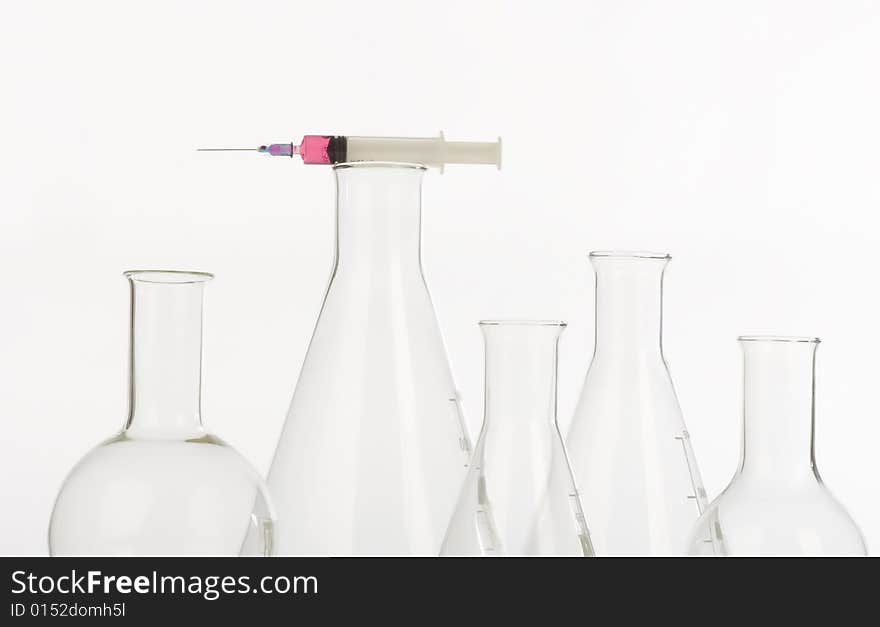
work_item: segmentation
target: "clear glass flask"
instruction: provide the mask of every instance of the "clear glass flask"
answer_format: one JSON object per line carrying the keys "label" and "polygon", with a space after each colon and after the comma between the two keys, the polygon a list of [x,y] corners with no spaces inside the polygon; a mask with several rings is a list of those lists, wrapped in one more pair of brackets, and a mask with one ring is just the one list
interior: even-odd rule
{"label": "clear glass flask", "polygon": [[470,448],[441,334],[422,271],[420,255],[421,189],[424,166],[368,162],[333,166],[337,187],[337,247],[332,276],[268,476],[278,512],[277,552],[287,555],[437,555],[467,464]]}
{"label": "clear glass flask", "polygon": [[441,551],[443,556],[589,556],[593,554],[589,534],[556,419],[557,350],[559,337],[566,324],[561,322],[519,321],[485,321],[480,323],[485,342],[485,391],[483,424],[455,512],[450,522]]}
{"label": "clear glass flask", "polygon": [[591,535],[597,555],[681,555],[686,551],[689,532],[707,500],[687,431],[662,351],[662,289],[664,272],[670,258],[668,254],[640,252],[592,252],[589,257],[595,271],[595,350],[566,442],[585,512],[589,515]]}
{"label": "clear glass flask", "polygon": [[711,503],[695,526],[689,554],[712,556],[813,556],[836,555],[862,556],[867,554],[865,542],[856,524],[824,484],[818,472],[815,455],[814,372],[817,338],[753,336],[739,338],[744,360],[743,421],[740,464],[728,487]]}
{"label": "clear glass flask", "polygon": [[268,556],[272,553],[273,511],[264,482],[257,471],[230,446],[205,430],[201,412],[203,289],[211,274],[173,271],[133,271],[125,273],[130,283],[131,305],[129,415],[121,432],[92,449],[67,475],[56,500],[49,527],[49,551],[52,556],[77,555],[147,556],[238,555]]}

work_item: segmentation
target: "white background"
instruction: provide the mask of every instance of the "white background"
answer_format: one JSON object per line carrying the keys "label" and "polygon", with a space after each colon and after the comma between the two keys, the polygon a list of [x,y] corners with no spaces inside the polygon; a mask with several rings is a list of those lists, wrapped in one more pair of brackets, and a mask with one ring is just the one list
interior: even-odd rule
{"label": "white background", "polygon": [[665,349],[708,489],[713,496],[723,488],[738,462],[741,360],[735,337],[747,333],[819,335],[817,452],[823,477],[860,524],[871,545],[880,546],[877,445],[880,440],[878,299],[880,166],[880,2],[781,1],[421,2],[2,2],[0,24],[0,554],[45,554],[47,523],[56,489],[79,456],[120,427],[126,413],[127,285],[120,273],[127,268],[200,269],[217,273],[208,291],[205,415],[209,425],[266,472],[321,301],[332,259],[333,189],[330,169],[252,154],[196,155],[197,145],[246,146],[298,138],[305,133],[432,135],[442,128],[450,139],[504,139],[504,169],[455,167],[425,177],[423,261],[473,434],[481,420],[482,344],[475,322],[484,317],[566,318],[560,367],[560,422],[567,427],[592,348],[592,274],[585,255],[592,249],[652,249],[673,253],[666,280]]}

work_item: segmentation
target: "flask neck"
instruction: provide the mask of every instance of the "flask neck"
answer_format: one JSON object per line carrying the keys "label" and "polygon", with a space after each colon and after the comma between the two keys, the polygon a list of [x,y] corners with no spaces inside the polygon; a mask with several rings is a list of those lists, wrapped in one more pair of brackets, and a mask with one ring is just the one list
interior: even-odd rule
{"label": "flask neck", "polygon": [[668,255],[629,253],[592,253],[590,259],[595,271],[595,359],[600,359],[604,362],[620,362],[643,361],[653,359],[662,360],[661,336],[662,332],[662,288],[663,274],[669,259]]}
{"label": "flask neck", "polygon": [[484,429],[502,428],[509,434],[514,432],[517,427],[556,424],[557,350],[559,337],[566,324],[557,322],[534,322],[530,321],[490,322],[480,322],[485,342],[485,370]]}
{"label": "flask neck", "polygon": [[814,375],[815,351],[819,341],[811,338],[740,338],[744,359],[743,428],[739,474],[775,483],[801,480],[815,473],[814,446]]}
{"label": "flask neck", "polygon": [[334,168],[337,187],[337,238],[336,271],[369,271],[376,269],[385,272],[392,268],[420,272],[421,216],[421,184],[425,168],[418,165],[367,163],[343,164]]}
{"label": "flask neck", "polygon": [[200,409],[201,396],[203,288],[210,275],[176,272],[128,272],[131,292],[130,375],[130,412],[124,431],[131,437],[183,438],[198,437],[203,431]]}

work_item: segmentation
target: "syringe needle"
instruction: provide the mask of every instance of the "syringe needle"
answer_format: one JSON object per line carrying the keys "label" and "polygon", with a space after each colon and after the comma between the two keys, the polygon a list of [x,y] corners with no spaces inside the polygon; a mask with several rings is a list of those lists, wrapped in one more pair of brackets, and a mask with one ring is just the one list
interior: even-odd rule
{"label": "syringe needle", "polygon": [[292,157],[293,155],[300,154],[300,146],[292,143],[276,144],[264,145],[254,148],[198,148],[197,151],[206,152],[235,151],[253,151],[271,155],[272,156],[285,156]]}

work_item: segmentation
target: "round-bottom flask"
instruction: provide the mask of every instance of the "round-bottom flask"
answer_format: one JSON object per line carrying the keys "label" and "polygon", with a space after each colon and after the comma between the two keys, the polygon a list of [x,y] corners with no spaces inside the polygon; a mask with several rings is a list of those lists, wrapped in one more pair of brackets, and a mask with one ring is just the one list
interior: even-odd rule
{"label": "round-bottom flask", "polygon": [[813,337],[740,337],[744,360],[743,429],[740,465],[729,485],[708,507],[695,526],[689,548],[690,555],[721,556],[778,556],[867,555],[864,540],[856,524],[821,480],[815,459],[814,416],[814,373],[815,353],[819,340]]}
{"label": "round-bottom flask", "polygon": [[90,451],[69,473],[57,497],[49,528],[50,555],[177,556],[206,555],[270,555],[272,551],[273,513],[267,490],[258,472],[230,446],[204,429],[200,408],[202,343],[202,294],[209,274],[165,271],[136,271],[126,273],[131,286],[130,414],[122,431]]}

